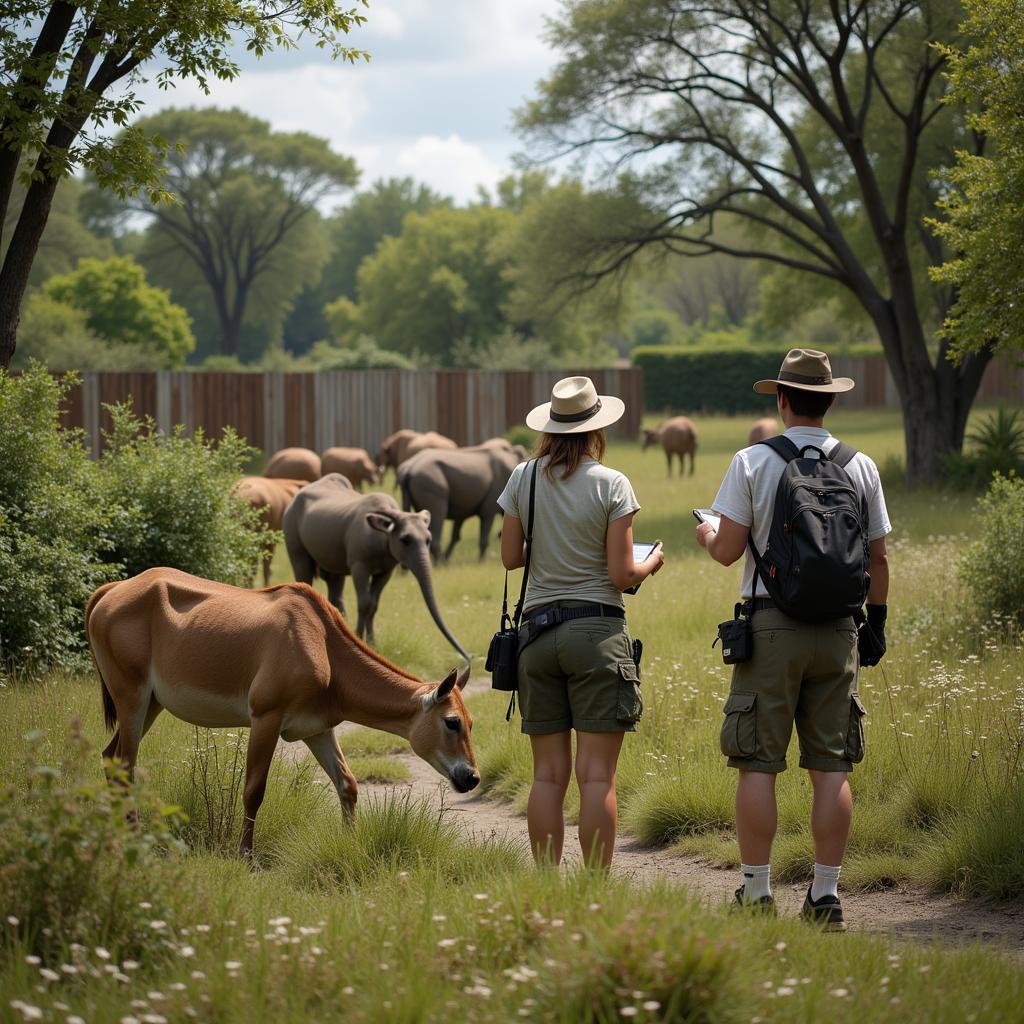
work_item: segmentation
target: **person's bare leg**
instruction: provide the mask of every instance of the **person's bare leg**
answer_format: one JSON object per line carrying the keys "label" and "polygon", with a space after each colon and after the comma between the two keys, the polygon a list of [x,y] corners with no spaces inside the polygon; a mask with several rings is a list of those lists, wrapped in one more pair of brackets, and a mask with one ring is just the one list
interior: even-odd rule
{"label": "person's bare leg", "polygon": [[813,800],[811,818],[811,826],[814,842],[816,862],[824,865],[837,866],[841,865],[848,841],[852,820],[852,798],[847,772],[828,772],[808,770],[813,789]]}
{"label": "person's bare leg", "polygon": [[740,770],[736,796],[736,827],[742,863],[750,865],[766,865],[770,863],[772,845],[777,829],[777,808],[775,792],[776,774]]}
{"label": "person's bare leg", "polygon": [[571,775],[571,733],[566,731],[547,735],[534,735],[530,736],[534,763],[534,774],[527,807],[527,818],[531,849],[537,864],[560,864],[564,842],[564,800]]}
{"label": "person's bare leg", "polygon": [[624,732],[600,733],[577,731],[576,775],[580,793],[579,838],[583,854],[588,863],[594,866],[609,866],[613,857],[617,823],[617,802],[615,785],[617,761],[623,740]]}

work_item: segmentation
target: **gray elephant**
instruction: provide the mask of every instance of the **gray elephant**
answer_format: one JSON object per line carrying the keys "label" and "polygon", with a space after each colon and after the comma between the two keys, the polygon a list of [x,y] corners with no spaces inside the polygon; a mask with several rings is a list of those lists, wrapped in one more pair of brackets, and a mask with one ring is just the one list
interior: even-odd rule
{"label": "gray elephant", "polygon": [[481,560],[485,555],[493,522],[500,512],[497,501],[515,467],[522,459],[521,454],[509,446],[483,445],[477,447],[452,450],[426,450],[410,458],[398,468],[398,479],[405,511],[415,509],[428,511],[436,529],[430,550],[435,560],[439,560],[441,549],[440,528],[446,518],[453,521],[452,534],[443,558],[448,559],[460,537],[463,521],[477,515],[480,520],[479,553]]}
{"label": "gray elephant", "polygon": [[433,587],[429,551],[431,539],[429,513],[403,512],[391,496],[376,491],[361,496],[343,475],[330,473],[301,490],[284,515],[283,526],[287,550],[296,580],[310,584],[317,573],[326,582],[331,603],[344,615],[343,589],[346,576],[352,575],[357,597],[357,635],[374,644],[373,623],[382,590],[398,564],[409,570],[417,579],[430,615],[443,635],[467,661],[469,655],[446,626],[438,608]]}

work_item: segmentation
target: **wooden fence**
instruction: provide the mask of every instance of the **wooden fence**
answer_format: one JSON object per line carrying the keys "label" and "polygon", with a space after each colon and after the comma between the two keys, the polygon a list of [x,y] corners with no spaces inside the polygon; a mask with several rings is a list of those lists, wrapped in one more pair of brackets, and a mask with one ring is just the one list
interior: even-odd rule
{"label": "wooden fence", "polygon": [[[102,405],[131,399],[137,415],[150,415],[165,431],[180,423],[190,431],[201,426],[208,435],[219,436],[222,427],[232,426],[253,445],[268,453],[292,445],[321,450],[334,445],[359,446],[375,454],[381,441],[396,429],[436,430],[463,445],[477,443],[522,422],[530,408],[548,399],[553,382],[570,371],[421,371],[369,370],[361,371],[308,373],[85,372],[82,385],[72,391],[64,419],[67,426],[83,427],[96,455],[100,449],[103,428],[110,424]],[[626,403],[626,415],[608,433],[622,437],[637,437],[644,410],[642,370],[630,369],[578,370],[593,378],[599,392],[620,396]]]}

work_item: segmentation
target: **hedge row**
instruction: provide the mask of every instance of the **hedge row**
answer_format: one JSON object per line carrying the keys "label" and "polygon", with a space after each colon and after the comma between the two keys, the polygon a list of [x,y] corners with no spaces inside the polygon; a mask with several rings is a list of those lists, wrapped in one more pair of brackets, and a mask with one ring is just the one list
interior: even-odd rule
{"label": "hedge row", "polygon": [[[751,386],[755,380],[774,378],[788,349],[756,346],[706,347],[697,345],[682,347],[658,346],[640,346],[632,351],[632,363],[644,370],[645,407],[652,411],[669,410],[715,412],[730,414],[750,411],[770,414],[774,407],[773,398],[754,393]],[[858,357],[880,355],[874,346],[858,346],[843,355]]]}

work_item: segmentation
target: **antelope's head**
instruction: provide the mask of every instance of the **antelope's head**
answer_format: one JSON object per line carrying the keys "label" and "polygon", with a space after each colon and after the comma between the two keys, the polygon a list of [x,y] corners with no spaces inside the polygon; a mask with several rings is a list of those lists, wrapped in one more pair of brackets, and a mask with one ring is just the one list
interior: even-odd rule
{"label": "antelope's head", "polygon": [[462,691],[469,679],[470,667],[468,663],[460,670],[453,669],[439,685],[430,688],[419,697],[420,706],[409,733],[409,741],[415,753],[449,781],[458,792],[465,793],[475,789],[480,780],[471,744],[472,718],[462,697]]}
{"label": "antelope's head", "polygon": [[644,429],[642,432],[643,434],[642,451],[646,451],[648,447],[658,442],[659,438],[658,432]]}

